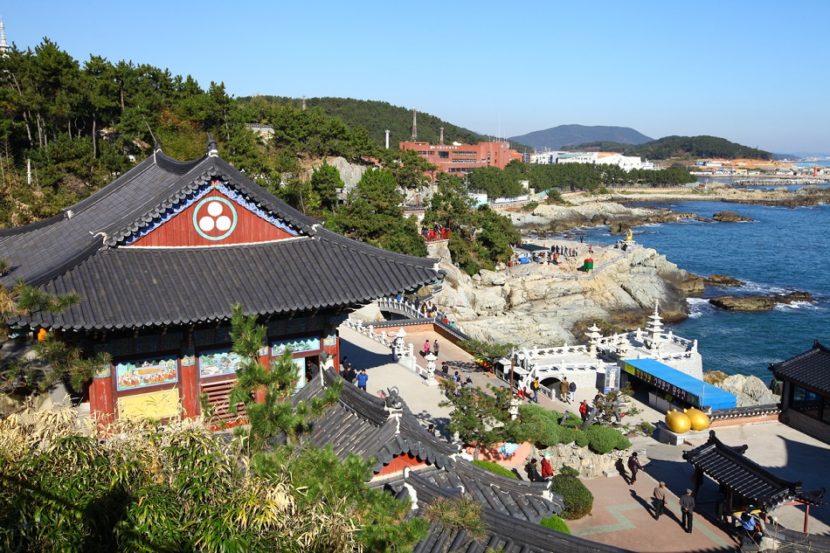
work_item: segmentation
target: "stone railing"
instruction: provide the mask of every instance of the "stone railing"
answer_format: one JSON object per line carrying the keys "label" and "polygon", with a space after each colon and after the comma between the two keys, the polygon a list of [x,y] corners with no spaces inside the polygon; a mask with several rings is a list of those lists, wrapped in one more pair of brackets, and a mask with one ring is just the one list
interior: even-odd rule
{"label": "stone railing", "polygon": [[[405,343],[404,339],[405,335],[402,328],[399,329],[400,334],[390,334],[385,331],[378,332],[375,324],[366,324],[361,321],[349,318],[343,323],[348,327],[382,345],[389,348],[396,362],[402,366],[424,378],[425,384],[434,385],[438,383],[434,380],[435,366],[425,368],[418,365],[414,345]],[[418,323],[418,321],[397,321],[394,326],[402,327],[401,322]]]}
{"label": "stone railing", "polygon": [[377,332],[375,324],[366,324],[361,321],[349,318],[343,323],[348,327],[365,336],[387,347],[392,347],[394,336],[389,336],[386,331]]}
{"label": "stone railing", "polygon": [[584,345],[578,345],[570,346],[566,345],[558,347],[542,348],[537,347],[521,350],[530,359],[535,359],[557,355],[580,354],[588,354],[588,346]]}
{"label": "stone railing", "polygon": [[411,319],[427,318],[414,304],[403,299],[399,300],[394,298],[382,298],[377,301],[378,306],[381,311],[391,312]]}

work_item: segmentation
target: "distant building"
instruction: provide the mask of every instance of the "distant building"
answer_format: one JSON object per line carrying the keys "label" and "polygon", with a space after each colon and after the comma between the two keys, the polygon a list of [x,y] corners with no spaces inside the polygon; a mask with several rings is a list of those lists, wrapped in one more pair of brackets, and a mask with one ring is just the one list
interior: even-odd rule
{"label": "distant building", "polygon": [[434,145],[427,142],[405,141],[399,144],[399,149],[413,151],[417,153],[424,159],[437,167],[438,171],[455,174],[465,174],[476,168],[487,167],[497,167],[502,169],[511,161],[515,160],[522,161],[522,154],[510,148],[509,143],[501,141],[483,142],[474,145],[454,143],[446,145],[442,144]]}
{"label": "distant building", "polygon": [[644,161],[639,156],[627,156],[614,152],[578,152],[556,151],[546,151],[529,155],[530,163],[539,164],[568,164],[566,163],[615,165],[626,171],[630,171],[636,169],[641,169],[654,170],[654,164],[648,160]]}
{"label": "distant building", "polygon": [[263,139],[266,140],[270,139],[273,135],[274,131],[273,127],[269,125],[259,124],[245,124],[246,128],[250,130]]}

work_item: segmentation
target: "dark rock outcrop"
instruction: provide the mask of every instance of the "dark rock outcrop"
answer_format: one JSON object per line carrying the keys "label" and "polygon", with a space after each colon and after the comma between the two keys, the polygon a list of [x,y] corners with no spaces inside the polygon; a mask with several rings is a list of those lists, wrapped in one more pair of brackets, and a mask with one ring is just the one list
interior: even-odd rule
{"label": "dark rock outcrop", "polygon": [[719,222],[751,222],[754,220],[750,218],[731,211],[721,211],[713,214],[713,220]]}
{"label": "dark rock outcrop", "polygon": [[745,284],[743,281],[727,275],[717,274],[712,274],[704,279],[705,284],[710,286],[725,287],[737,287]]}
{"label": "dark rock outcrop", "polygon": [[728,295],[715,297],[710,299],[709,303],[715,306],[726,310],[741,311],[765,311],[771,309],[778,304],[789,304],[801,301],[812,301],[812,295],[806,292],[793,292],[786,294],[762,295],[734,296]]}

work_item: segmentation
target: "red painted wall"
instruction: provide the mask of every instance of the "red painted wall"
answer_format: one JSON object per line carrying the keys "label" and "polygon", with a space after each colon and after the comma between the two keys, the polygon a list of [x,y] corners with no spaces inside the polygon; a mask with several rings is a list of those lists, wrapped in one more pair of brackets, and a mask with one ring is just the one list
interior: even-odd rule
{"label": "red painted wall", "polygon": [[[129,247],[156,247],[209,246],[252,243],[279,240],[292,237],[289,233],[266,221],[214,189],[204,197],[151,232],[132,243]],[[204,222],[202,230],[205,235],[222,239],[214,240],[208,239],[199,234],[194,225],[194,213],[198,208],[197,224]],[[232,222],[234,210],[236,214],[236,226],[232,229],[223,230],[228,221]],[[220,201],[211,202],[208,198],[219,198],[229,202],[230,206]]]}
{"label": "red painted wall", "polygon": [[380,476],[395,473],[403,470],[407,467],[414,467],[427,465],[425,462],[410,454],[402,454],[393,459],[378,472],[377,471],[376,476]]}

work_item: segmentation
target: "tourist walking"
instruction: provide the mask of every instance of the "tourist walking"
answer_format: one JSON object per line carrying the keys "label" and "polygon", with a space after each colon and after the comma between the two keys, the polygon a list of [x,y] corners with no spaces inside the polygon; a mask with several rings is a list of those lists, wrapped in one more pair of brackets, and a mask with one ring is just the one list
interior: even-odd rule
{"label": "tourist walking", "polygon": [[365,392],[367,389],[368,376],[365,369],[362,369],[356,378],[357,382],[357,387]]}
{"label": "tourist walking", "polygon": [[666,498],[666,489],[665,482],[660,481],[657,487],[655,487],[653,493],[655,513],[655,520],[659,520],[659,519],[665,508]]}
{"label": "tourist walking", "polygon": [[680,498],[680,503],[682,518],[681,523],[684,530],[688,533],[692,533],[693,523],[693,513],[695,506],[695,500],[691,489],[687,489],[685,495]]}
{"label": "tourist walking", "polygon": [[431,348],[431,344],[429,340],[430,339],[427,339],[424,344],[422,348],[422,354],[425,358],[430,352]]}
{"label": "tourist walking", "polygon": [[350,363],[347,362],[341,374],[346,381],[350,384],[353,384],[356,377],[356,373],[352,367]]}
{"label": "tourist walking", "polygon": [[587,421],[589,414],[589,406],[586,400],[583,399],[580,404],[578,409],[583,422]]}
{"label": "tourist walking", "polygon": [[629,484],[634,485],[636,481],[638,471],[643,468],[639,460],[637,452],[633,452],[629,458],[627,463],[628,467],[631,472],[631,476]]}
{"label": "tourist walking", "polygon": [[566,377],[559,383],[560,401],[566,402],[568,398],[569,388],[567,377]]}
{"label": "tourist walking", "polygon": [[540,388],[540,382],[538,377],[534,377],[531,383],[532,397],[532,402],[538,403],[538,392]]}
{"label": "tourist walking", "polygon": [[434,355],[438,356],[439,352],[439,344],[437,339],[435,339],[433,344],[433,348],[432,348]]}
{"label": "tourist walking", "polygon": [[577,388],[576,383],[572,381],[569,384],[568,392],[569,390],[568,402],[571,403],[575,402],[575,395]]}

